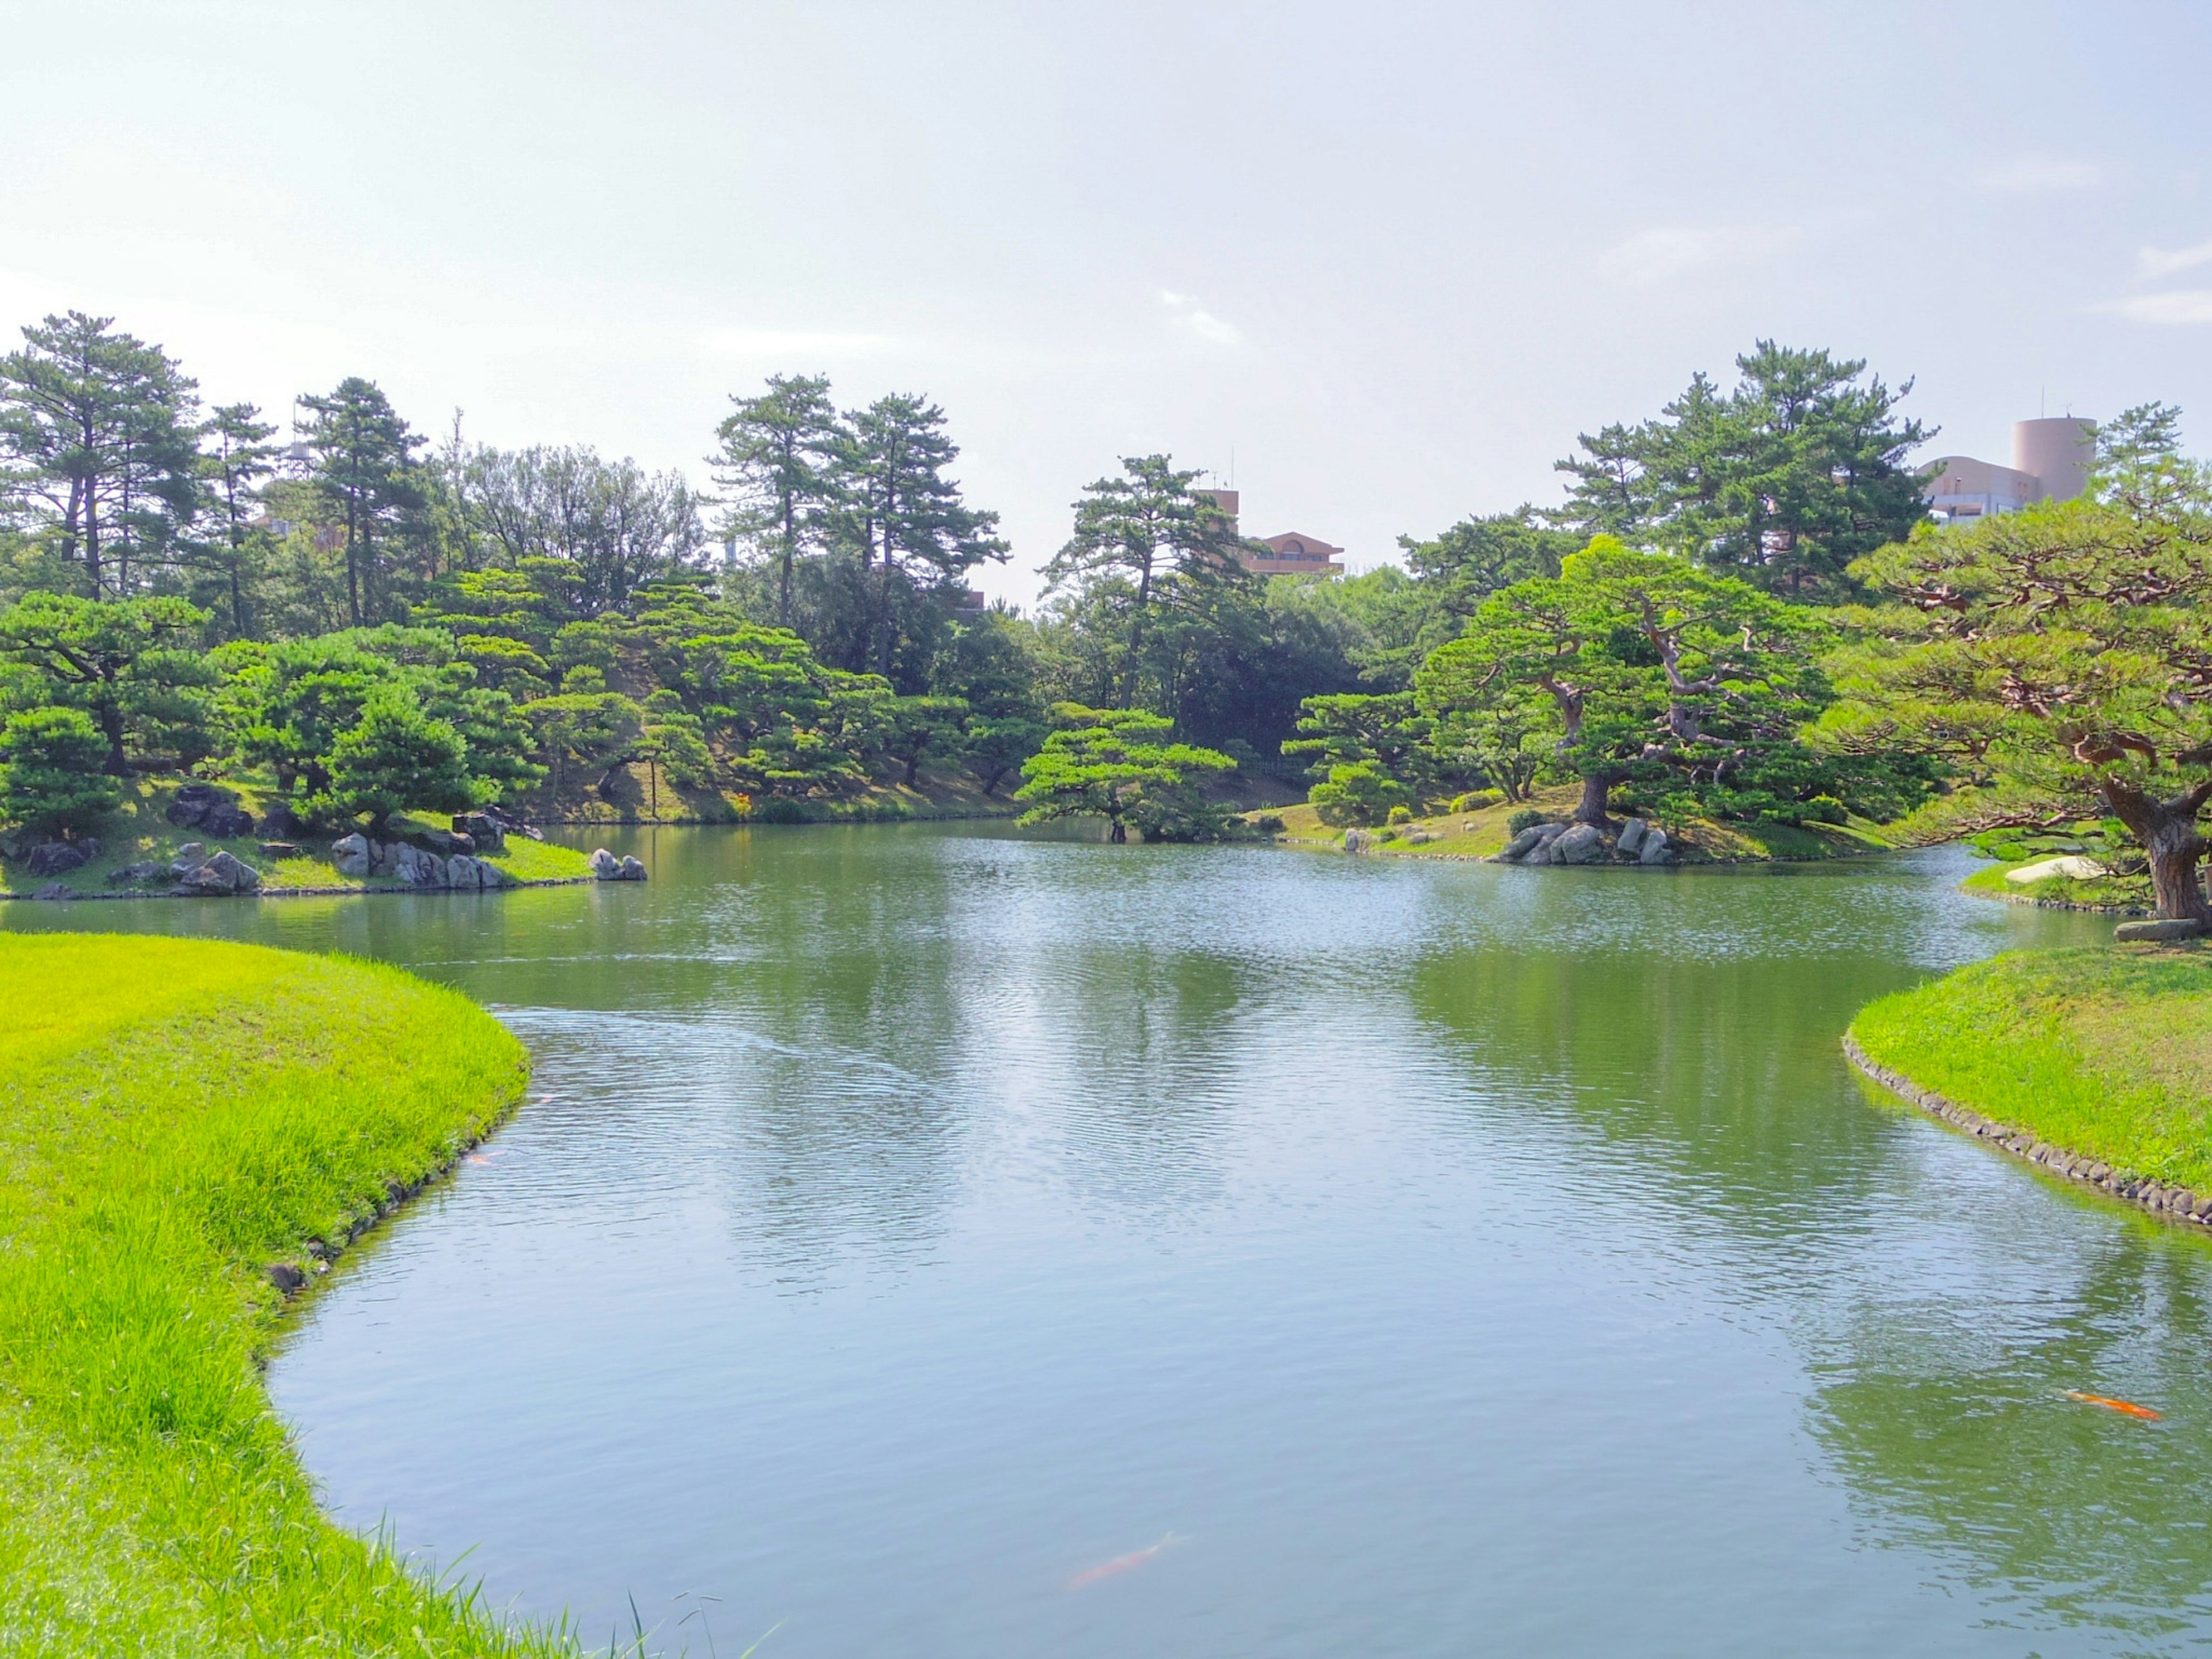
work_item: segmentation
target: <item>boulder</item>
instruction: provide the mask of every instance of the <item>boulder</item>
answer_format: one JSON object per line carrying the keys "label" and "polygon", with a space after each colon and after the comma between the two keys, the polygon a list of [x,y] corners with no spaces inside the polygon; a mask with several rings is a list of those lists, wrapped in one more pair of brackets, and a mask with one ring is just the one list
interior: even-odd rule
{"label": "boulder", "polygon": [[621,879],[621,864],[617,857],[607,849],[601,848],[593,850],[589,857],[589,867],[593,877],[599,881],[612,881]]}
{"label": "boulder", "polygon": [[1656,824],[1648,826],[1638,855],[1639,864],[1654,865],[1667,862],[1671,856],[1666,831]]}
{"label": "boulder", "polygon": [[179,826],[200,830],[216,838],[230,838],[253,833],[253,818],[239,805],[235,793],[212,784],[195,781],[181,786],[164,813],[169,822]]}
{"label": "boulder", "polygon": [[185,872],[179,879],[181,886],[189,892],[218,896],[248,891],[259,887],[260,873],[225,850],[219,850],[203,863]]}
{"label": "boulder", "polygon": [[644,882],[647,878],[647,872],[641,861],[634,856],[626,856],[622,859],[619,878],[627,881]]}
{"label": "boulder", "polygon": [[301,848],[297,843],[289,841],[273,840],[261,842],[258,845],[258,850],[265,857],[275,859],[296,857],[300,855]]}
{"label": "boulder", "polygon": [[261,820],[258,828],[258,834],[272,839],[289,841],[297,839],[305,826],[294,811],[289,803],[280,799],[272,804]]}
{"label": "boulder", "polygon": [[172,873],[167,866],[151,861],[140,861],[118,869],[110,877],[110,884],[146,884],[168,879]]}
{"label": "boulder", "polygon": [[446,862],[436,855],[404,843],[394,843],[384,848],[389,857],[384,862],[390,874],[410,887],[423,888],[442,887],[447,884]]}
{"label": "boulder", "polygon": [[1369,851],[1373,844],[1373,837],[1369,831],[1360,829],[1349,829],[1345,831],[1342,842],[1343,850],[1348,854],[1364,854]]}
{"label": "boulder", "polygon": [[1497,856],[1502,861],[1516,861],[1536,848],[1540,841],[1539,830],[1542,826],[1531,826],[1513,836]]}
{"label": "boulder", "polygon": [[185,843],[178,849],[177,855],[168,867],[171,874],[180,878],[206,860],[207,853],[204,843],[194,842]]}
{"label": "boulder", "polygon": [[455,855],[446,861],[446,884],[457,890],[495,890],[510,884],[506,873],[486,861],[465,854]]}
{"label": "boulder", "polygon": [[1557,837],[1551,844],[1553,861],[1565,864],[1582,864],[1601,859],[1605,854],[1604,833],[1594,824],[1577,823]]}
{"label": "boulder", "polygon": [[88,862],[88,855],[82,847],[63,842],[41,843],[31,849],[25,866],[27,873],[35,876],[58,876],[80,868]]}
{"label": "boulder", "polygon": [[1638,851],[1648,828],[1641,818],[1631,817],[1626,821],[1615,843],[1616,854],[1633,856]]}
{"label": "boulder", "polygon": [[356,831],[339,839],[331,845],[334,866],[340,875],[355,878],[365,878],[372,873],[375,861],[375,847]]}
{"label": "boulder", "polygon": [[463,832],[431,828],[410,831],[407,838],[410,844],[441,857],[450,858],[455,854],[470,854],[477,851],[473,836]]}
{"label": "boulder", "polygon": [[520,836],[528,839],[543,841],[542,832],[502,805],[495,804],[484,807],[479,816],[489,820],[497,826],[503,836]]}
{"label": "boulder", "polygon": [[2094,879],[2109,874],[2107,867],[2094,860],[2076,854],[2048,858],[2006,872],[2005,880],[2010,884],[2029,884],[2060,877],[2079,880]]}
{"label": "boulder", "polygon": [[74,900],[77,896],[75,890],[62,882],[53,881],[44,885],[33,895],[33,899],[46,901]]}
{"label": "boulder", "polygon": [[2114,938],[2117,942],[2168,942],[2199,937],[2206,932],[2204,923],[2194,918],[2134,920],[2119,924],[2115,930]]}
{"label": "boulder", "polygon": [[458,836],[465,836],[472,844],[468,850],[477,854],[503,851],[506,830],[501,821],[489,813],[459,814],[452,818],[452,830]]}

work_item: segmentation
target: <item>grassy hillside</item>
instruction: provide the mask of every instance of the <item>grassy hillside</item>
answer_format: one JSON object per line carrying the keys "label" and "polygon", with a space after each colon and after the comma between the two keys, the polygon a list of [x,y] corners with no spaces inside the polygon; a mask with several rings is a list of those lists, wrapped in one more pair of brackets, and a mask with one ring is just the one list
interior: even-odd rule
{"label": "grassy hillside", "polygon": [[[1681,862],[1820,860],[1887,848],[1890,844],[1874,825],[1857,821],[1845,826],[1723,823],[1704,819],[1692,819],[1666,823]],[[1371,850],[1377,854],[1419,857],[1479,858],[1499,853],[1509,840],[1508,820],[1526,805],[1504,803],[1471,812],[1437,814],[1373,832],[1379,836],[1396,830],[1392,839],[1377,842]],[[1302,805],[1273,810],[1285,823],[1284,839],[1291,844],[1320,848],[1340,845],[1342,830],[1322,823],[1314,806]],[[1580,797],[1578,786],[1539,789],[1531,805],[1562,820],[1571,815]],[[1417,844],[1409,838],[1418,830],[1431,838]]]}
{"label": "grassy hillside", "polygon": [[493,1126],[521,1096],[528,1065],[514,1037],[462,997],[380,965],[227,944],[118,935],[0,935],[0,1652],[44,1655],[482,1655],[570,1650],[551,1637],[512,1637],[465,1600],[428,1586],[392,1558],[323,1518],[258,1378],[283,1303],[267,1269],[283,1263],[307,1277],[361,1225]]}
{"label": "grassy hillside", "polygon": [[2003,956],[1870,1004],[1856,1018],[1850,1031],[1870,1060],[1952,1101],[2067,1150],[2163,1182],[2212,1193],[2212,952],[2191,946],[2097,948]]}

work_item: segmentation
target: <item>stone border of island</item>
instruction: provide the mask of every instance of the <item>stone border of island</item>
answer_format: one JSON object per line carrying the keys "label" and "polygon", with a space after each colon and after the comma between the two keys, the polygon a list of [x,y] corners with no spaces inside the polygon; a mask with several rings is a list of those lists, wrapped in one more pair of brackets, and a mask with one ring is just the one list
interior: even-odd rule
{"label": "stone border of island", "polygon": [[[330,896],[384,892],[498,890],[507,888],[646,881],[648,873],[641,860],[596,848],[588,856],[588,875],[525,879],[511,876],[480,855],[502,852],[509,836],[543,841],[543,831],[496,806],[453,817],[450,829],[416,829],[393,841],[376,842],[357,830],[331,842],[331,863],[337,874],[362,881],[381,878],[398,884],[385,887],[311,886],[264,888],[261,871],[223,848],[210,852],[203,842],[185,842],[170,861],[147,860],[119,867],[109,878],[122,884],[98,892],[81,892],[56,879],[30,894],[0,890],[0,898],[45,900],[215,896]],[[273,860],[300,856],[301,824],[281,801],[258,823],[232,790],[195,781],[180,787],[163,815],[171,824],[229,840],[260,834],[260,854]],[[56,877],[80,869],[100,856],[97,837],[34,845],[23,857],[29,874]]]}
{"label": "stone border of island", "polygon": [[2212,1225],[2212,1197],[2114,1169],[2109,1164],[2049,1144],[2022,1130],[1993,1121],[1934,1091],[1922,1088],[1905,1077],[1872,1060],[1853,1036],[1846,1033],[1841,1045],[1849,1063],[1873,1082],[1933,1116],[2052,1174],[2132,1204],[2171,1220]]}

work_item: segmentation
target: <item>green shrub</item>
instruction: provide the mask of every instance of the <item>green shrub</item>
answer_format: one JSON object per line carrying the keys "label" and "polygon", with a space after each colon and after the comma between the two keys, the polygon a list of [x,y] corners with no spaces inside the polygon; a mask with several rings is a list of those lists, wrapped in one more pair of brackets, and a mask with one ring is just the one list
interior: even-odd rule
{"label": "green shrub", "polygon": [[50,706],[11,714],[0,732],[0,816],[42,835],[88,830],[121,802],[121,793],[116,781],[103,770],[109,748],[88,714],[76,708]]}
{"label": "green shrub", "polygon": [[1285,832],[1287,826],[1285,820],[1278,814],[1265,813],[1250,821],[1254,829],[1262,834],[1275,835]]}
{"label": "green shrub", "polygon": [[1370,826],[1384,822],[1393,809],[1409,805],[1411,796],[1407,787],[1370,760],[1332,766],[1328,780],[1311,787],[1309,798],[1323,823],[1334,826]]}
{"label": "green shrub", "polygon": [[1525,830],[1549,821],[1548,814],[1534,808],[1523,808],[1510,815],[1507,823],[1508,834],[1516,836]]}
{"label": "green shrub", "polygon": [[1451,802],[1451,811],[1462,813],[1480,811],[1501,804],[1506,798],[1503,790],[1493,788],[1485,788],[1460,795]]}
{"label": "green shrub", "polygon": [[1818,794],[1804,804],[1802,821],[1839,824],[1845,823],[1849,814],[1844,803],[1833,795]]}
{"label": "green shrub", "polygon": [[1387,827],[1376,832],[1373,838],[1377,843],[1395,842],[1399,838],[1399,830],[1394,827]]}
{"label": "green shrub", "polygon": [[1413,816],[1409,805],[1401,805],[1390,807],[1387,817],[1387,823],[1395,825],[1411,823]]}

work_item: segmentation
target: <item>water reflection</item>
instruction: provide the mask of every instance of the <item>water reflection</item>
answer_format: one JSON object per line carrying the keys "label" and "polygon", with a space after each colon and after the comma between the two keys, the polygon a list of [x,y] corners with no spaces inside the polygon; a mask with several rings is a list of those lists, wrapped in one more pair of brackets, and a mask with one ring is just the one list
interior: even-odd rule
{"label": "water reflection", "polygon": [[[2003,946],[2090,937],[2097,923],[1960,899],[1948,855],[1765,876],[1508,871],[1227,849],[1120,848],[915,825],[852,830],[639,832],[597,837],[653,865],[653,883],[466,899],[6,908],[8,926],[155,926],[393,957],[499,1005],[533,1048],[544,1091],[495,1149],[343,1270],[272,1371],[272,1388],[335,1504],[444,1562],[470,1545],[494,1595],[605,1624],[677,1615],[701,1594],[790,1655],[1459,1652],[1917,1654],[2181,1651],[2211,1626],[2203,1510],[2188,1475],[2210,1449],[2203,1244],[2072,1195],[1859,1087],[1835,1047],[1850,1011],[1870,996]],[[2144,1425],[2063,1401],[2068,1387],[2148,1400],[2170,1414]],[[1069,1580],[1172,1532],[1188,1541],[1078,1593]]]}

